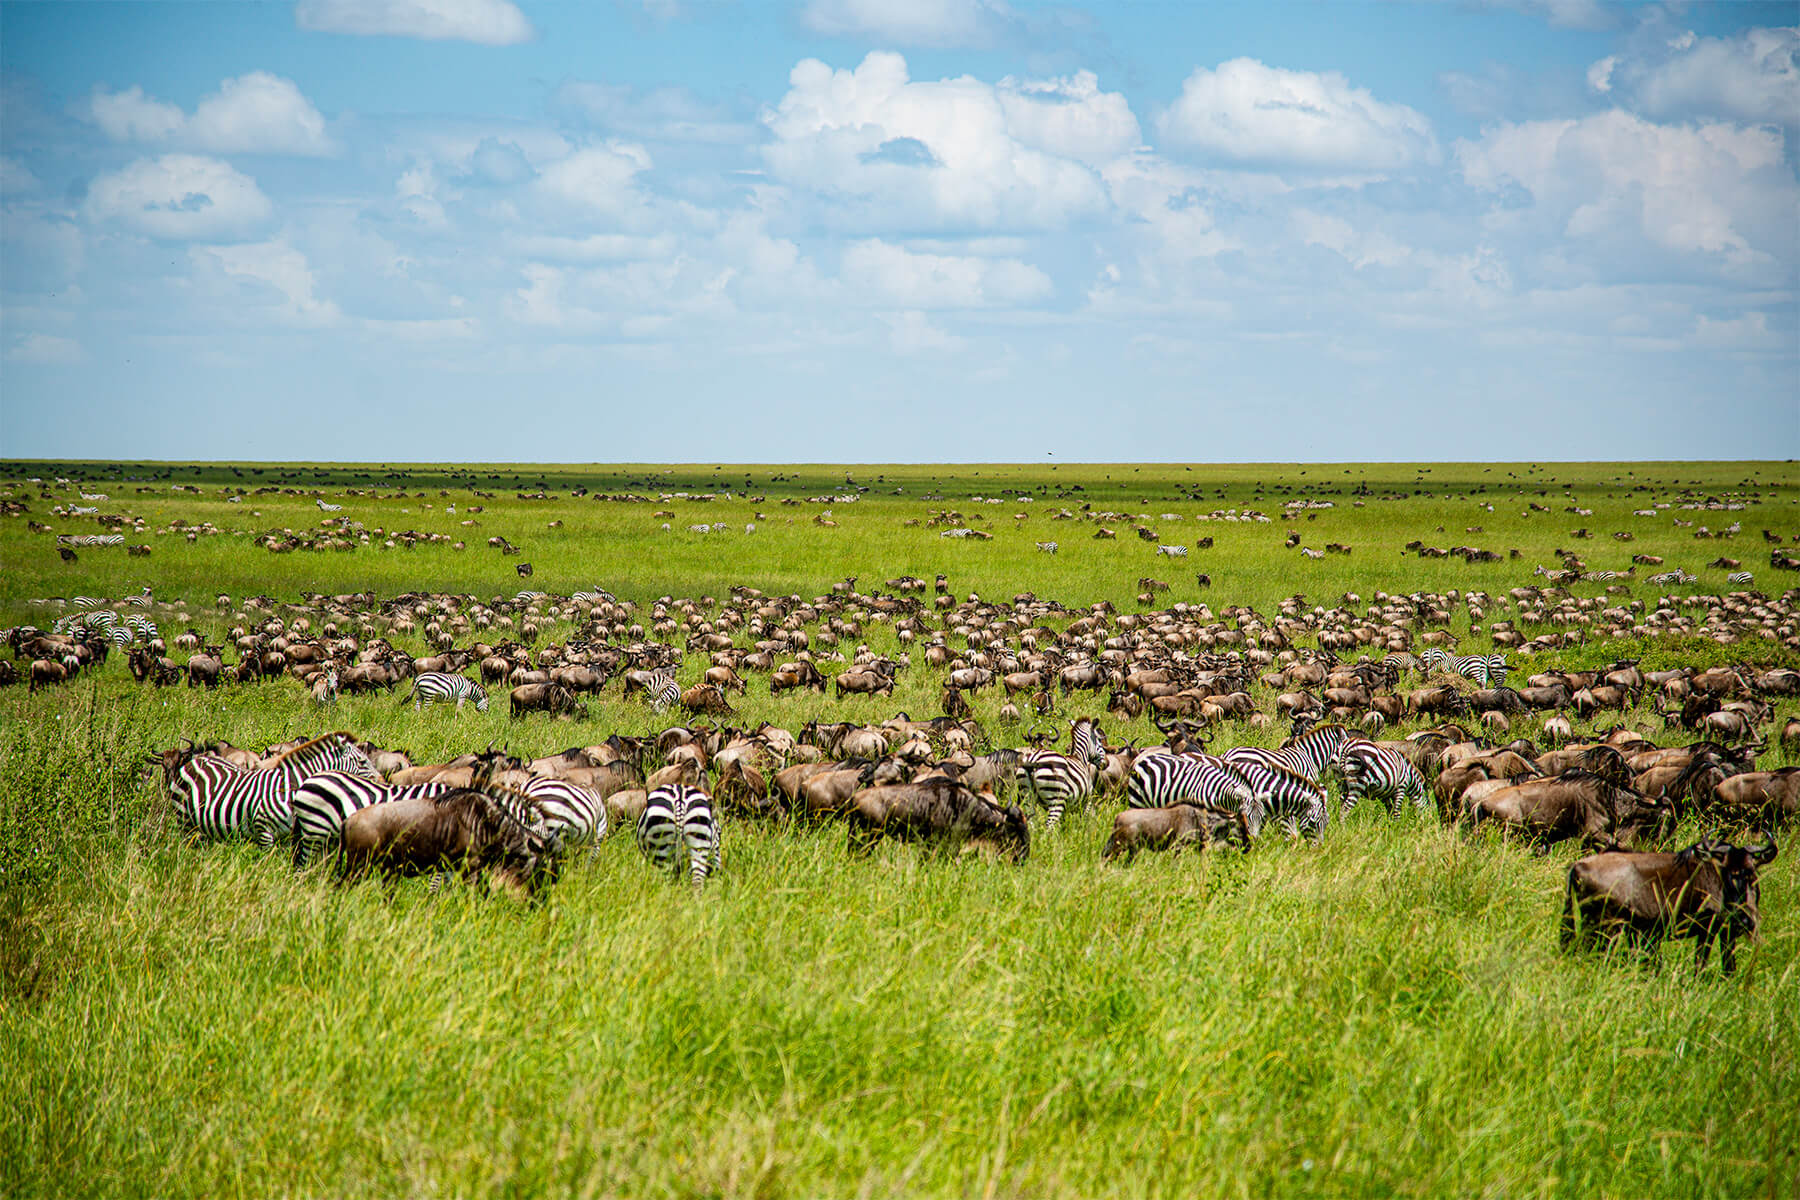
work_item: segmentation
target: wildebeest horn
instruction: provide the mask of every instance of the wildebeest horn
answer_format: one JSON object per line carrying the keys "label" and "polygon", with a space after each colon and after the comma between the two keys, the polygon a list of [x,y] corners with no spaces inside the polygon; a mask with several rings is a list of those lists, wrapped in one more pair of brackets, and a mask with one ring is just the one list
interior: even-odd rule
{"label": "wildebeest horn", "polygon": [[1778,846],[1774,836],[1772,832],[1766,834],[1768,841],[1761,845],[1749,845],[1742,849],[1760,864],[1766,864],[1774,860],[1778,853]]}

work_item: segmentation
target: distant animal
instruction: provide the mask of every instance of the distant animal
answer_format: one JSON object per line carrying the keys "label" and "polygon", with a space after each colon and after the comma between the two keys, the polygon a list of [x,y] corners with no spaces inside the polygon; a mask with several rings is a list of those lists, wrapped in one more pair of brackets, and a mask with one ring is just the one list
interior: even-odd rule
{"label": "distant animal", "polygon": [[478,713],[488,711],[488,694],[481,685],[461,675],[435,671],[424,671],[413,677],[413,691],[399,700],[402,705],[409,699],[413,701],[416,711],[421,711],[424,706],[444,702],[453,702],[458,711],[465,701],[472,701]]}
{"label": "distant animal", "polygon": [[861,789],[853,796],[847,814],[850,826],[849,847],[852,853],[868,853],[880,840],[891,838],[953,849],[973,844],[986,846],[1018,863],[1028,858],[1030,846],[1029,823],[1018,804],[1003,806],[944,775],[913,783],[886,785]]}
{"label": "distant animal", "polygon": [[649,790],[635,829],[637,846],[656,869],[678,873],[685,862],[694,886],[701,886],[720,865],[722,856],[720,831],[710,795],[700,788],[674,783]]}

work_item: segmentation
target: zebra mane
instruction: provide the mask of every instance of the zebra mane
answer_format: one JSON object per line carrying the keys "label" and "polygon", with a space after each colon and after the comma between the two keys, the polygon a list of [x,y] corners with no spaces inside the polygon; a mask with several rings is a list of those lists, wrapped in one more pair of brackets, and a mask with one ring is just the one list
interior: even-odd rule
{"label": "zebra mane", "polygon": [[341,739],[355,746],[355,736],[348,731],[336,731],[319,736],[281,753],[264,764],[264,769],[269,769],[285,764],[290,760],[333,740]]}

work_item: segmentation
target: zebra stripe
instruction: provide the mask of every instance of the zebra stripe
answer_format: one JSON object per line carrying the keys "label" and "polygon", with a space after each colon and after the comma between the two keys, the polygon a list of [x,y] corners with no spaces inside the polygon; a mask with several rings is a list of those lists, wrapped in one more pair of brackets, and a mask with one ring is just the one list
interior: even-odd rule
{"label": "zebra stripe", "polygon": [[1163,808],[1179,803],[1197,803],[1241,811],[1252,799],[1252,794],[1239,778],[1228,771],[1221,760],[1213,756],[1163,753],[1147,753],[1136,758],[1127,782],[1127,804],[1135,808]]}
{"label": "zebra stripe", "polygon": [[1317,785],[1342,746],[1352,736],[1344,726],[1336,724],[1323,724],[1283,743],[1281,747],[1273,751],[1250,746],[1236,747],[1222,756],[1228,764],[1243,763],[1256,763],[1268,768],[1290,771]]}
{"label": "zebra stripe", "polygon": [[481,685],[460,675],[441,672],[423,672],[414,677],[414,687],[410,697],[402,697],[401,704],[410,698],[415,703],[415,711],[421,710],[424,705],[453,701],[459,711],[464,701],[472,699],[478,712],[488,711],[488,695]]}
{"label": "zebra stripe", "polygon": [[1045,806],[1048,812],[1047,828],[1054,829],[1059,824],[1066,806],[1071,802],[1082,800],[1093,793],[1097,775],[1096,765],[1089,759],[1080,759],[1053,751],[1029,751],[1021,754],[1016,772],[1019,787]]}
{"label": "zebra stripe", "polygon": [[564,846],[589,840],[592,847],[590,858],[597,858],[600,844],[610,832],[604,800],[597,791],[562,780],[533,778],[521,789],[536,804],[540,826],[547,832],[559,836]]}
{"label": "zebra stripe", "polygon": [[342,511],[342,505],[328,503],[322,499],[317,499],[316,503],[319,510],[325,512],[333,512]]}
{"label": "zebra stripe", "polygon": [[1755,582],[1753,572],[1741,571],[1728,574],[1727,578],[1727,582],[1731,584],[1742,585],[1751,585]]}
{"label": "zebra stripe", "polygon": [[1290,838],[1306,834],[1316,841],[1322,838],[1328,822],[1329,812],[1324,791],[1310,779],[1280,767],[1271,767],[1259,762],[1227,760],[1225,764],[1253,794],[1253,801],[1244,807],[1247,828],[1253,838],[1269,820],[1280,821]]}
{"label": "zebra stripe", "polygon": [[1058,551],[1058,544],[1054,541],[1049,541],[1045,542],[1035,542],[1034,544],[1039,551],[1055,555]]}
{"label": "zebra stripe", "polygon": [[218,840],[254,832],[260,845],[272,845],[276,835],[292,828],[291,794],[306,777],[323,771],[338,770],[375,779],[378,774],[370,761],[346,734],[332,734],[313,740],[283,754],[267,767],[251,771],[213,755],[199,755],[177,771],[170,784],[178,817],[186,827],[209,839]]}
{"label": "zebra stripe", "polygon": [[311,775],[297,787],[292,796],[290,833],[294,840],[293,861],[295,870],[304,869],[314,849],[333,847],[341,840],[343,825],[351,813],[375,804],[419,797],[435,797],[453,790],[448,784],[428,783],[399,787],[340,771],[329,771]]}
{"label": "zebra stripe", "polygon": [[653,708],[659,712],[666,710],[680,701],[682,692],[673,671],[664,670],[656,673],[652,681],[646,688]]}
{"label": "zebra stripe", "polygon": [[1479,682],[1484,687],[1503,686],[1510,668],[1501,654],[1483,655],[1453,656],[1441,648],[1433,647],[1422,652],[1419,659],[1428,670],[1445,670]]}
{"label": "zebra stripe", "polygon": [[1431,807],[1426,785],[1421,775],[1405,757],[1395,750],[1366,741],[1357,740],[1346,743],[1339,753],[1337,764],[1344,775],[1345,787],[1341,802],[1341,811],[1347,815],[1365,795],[1386,797],[1391,816],[1399,818],[1406,800],[1411,799],[1418,809],[1425,811]]}
{"label": "zebra stripe", "polygon": [[721,857],[720,832],[714,815],[711,797],[702,789],[677,784],[657,788],[650,792],[636,826],[636,840],[640,850],[656,869],[678,873],[682,864],[681,850],[685,846],[692,881],[696,886],[703,885],[711,871],[718,869]]}

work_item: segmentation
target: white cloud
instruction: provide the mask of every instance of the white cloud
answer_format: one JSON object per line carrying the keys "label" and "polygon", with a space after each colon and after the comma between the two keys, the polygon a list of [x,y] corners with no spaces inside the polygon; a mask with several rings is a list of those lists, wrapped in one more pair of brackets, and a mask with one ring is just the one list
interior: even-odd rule
{"label": "white cloud", "polygon": [[1577,120],[1539,121],[1491,128],[1478,141],[1458,141],[1455,156],[1465,180],[1479,189],[1498,192],[1515,185],[1530,194],[1531,206],[1504,205],[1489,217],[1490,227],[1538,238],[1533,228],[1547,223],[1549,235],[1565,239],[1564,252],[1581,257],[1603,252],[1614,266],[1638,271],[1646,265],[1635,260],[1645,241],[1665,252],[1699,257],[1729,269],[1773,268],[1784,277],[1793,270],[1796,251],[1793,213],[1800,208],[1800,189],[1784,163],[1783,138],[1775,130],[1718,124],[1694,126],[1659,125],[1617,110]]}
{"label": "white cloud", "polygon": [[943,48],[991,46],[1019,27],[1018,16],[1000,0],[809,0],[801,12],[802,23],[815,32],[831,36],[857,37],[889,45]]}
{"label": "white cloud", "polygon": [[82,347],[76,339],[36,332],[20,335],[7,347],[6,358],[10,361],[27,365],[61,366],[80,364],[84,358]]}
{"label": "white cloud", "polygon": [[1123,94],[1101,92],[1096,74],[1085,70],[1068,77],[1034,81],[1004,78],[996,88],[1009,133],[1020,143],[1050,153],[1098,165],[1134,151],[1142,140],[1139,125]]}
{"label": "white cloud", "polygon": [[218,154],[251,153],[320,156],[335,153],[336,147],[326,132],[323,117],[291,80],[260,71],[222,81],[219,90],[201,99],[190,118],[177,106],[148,97],[138,86],[114,93],[97,88],[88,101],[86,114],[113,140],[171,144]]}
{"label": "white cloud", "polygon": [[900,246],[877,240],[854,243],[843,255],[843,277],[846,284],[875,306],[912,309],[971,308],[1027,304],[1047,298],[1054,291],[1050,278],[1038,268],[1014,259],[997,259],[912,253]]}
{"label": "white cloud", "polygon": [[1637,110],[1656,117],[1711,116],[1800,128],[1800,28],[1754,28],[1729,38],[1700,37],[1689,31],[1674,39],[1648,36],[1635,39],[1633,50],[1595,62],[1588,72],[1589,85],[1601,93],[1618,92]]}
{"label": "white cloud", "polygon": [[1304,244],[1321,246],[1336,252],[1358,269],[1373,266],[1393,267],[1404,263],[1413,254],[1409,247],[1381,231],[1360,231],[1343,218],[1300,208],[1294,211],[1292,220],[1296,234]]}
{"label": "white cloud", "polygon": [[789,92],[762,118],[776,139],[762,150],[772,178],[818,197],[823,221],[860,229],[1050,229],[1104,213],[1109,205],[1097,174],[1083,163],[1026,142],[1059,143],[1065,151],[1090,151],[1117,132],[1093,135],[1111,113],[1116,126],[1119,108],[1099,92],[1073,102],[1094,105],[1099,119],[1060,124],[1038,111],[1045,105],[1021,83],[1007,85],[1022,127],[1014,129],[998,88],[970,77],[928,82],[911,82],[902,56],[875,51],[853,70],[835,70],[814,59],[803,60],[791,71]]}
{"label": "white cloud", "polygon": [[245,237],[264,224],[272,213],[270,202],[252,179],[219,160],[192,155],[173,154],[153,159],[140,159],[117,171],[101,175],[92,182],[82,207],[91,222],[113,222],[150,236],[172,240],[227,241]]}
{"label": "white cloud", "polygon": [[560,207],[588,218],[601,217],[623,224],[635,218],[642,206],[642,198],[634,185],[635,177],[652,166],[650,156],[640,145],[609,140],[604,144],[579,149],[564,158],[542,166],[533,185],[536,191]]}
{"label": "white cloud", "polygon": [[1180,96],[1157,124],[1162,137],[1173,145],[1238,162],[1297,166],[1312,169],[1389,171],[1440,158],[1429,120],[1408,106],[1378,101],[1368,90],[1353,86],[1337,72],[1316,73],[1273,68],[1253,59],[1241,58],[1222,63],[1215,71],[1199,67],[1186,79]]}
{"label": "white cloud", "polygon": [[315,294],[315,276],[305,256],[282,240],[264,243],[190,248],[189,255],[199,265],[213,265],[233,279],[264,285],[279,295],[282,302],[277,306],[281,320],[288,324],[307,326],[328,326],[336,323],[341,315],[336,304],[318,299]]}
{"label": "white cloud", "polygon": [[661,234],[648,236],[620,234],[600,234],[578,237],[538,234],[516,234],[508,237],[508,244],[523,256],[532,259],[579,263],[605,262],[668,258],[674,254],[678,243],[672,235]]}
{"label": "white cloud", "polygon": [[435,40],[459,40],[494,46],[513,45],[531,40],[536,32],[518,8],[507,0],[299,0],[294,13],[298,27],[309,31],[371,36],[396,36]]}

